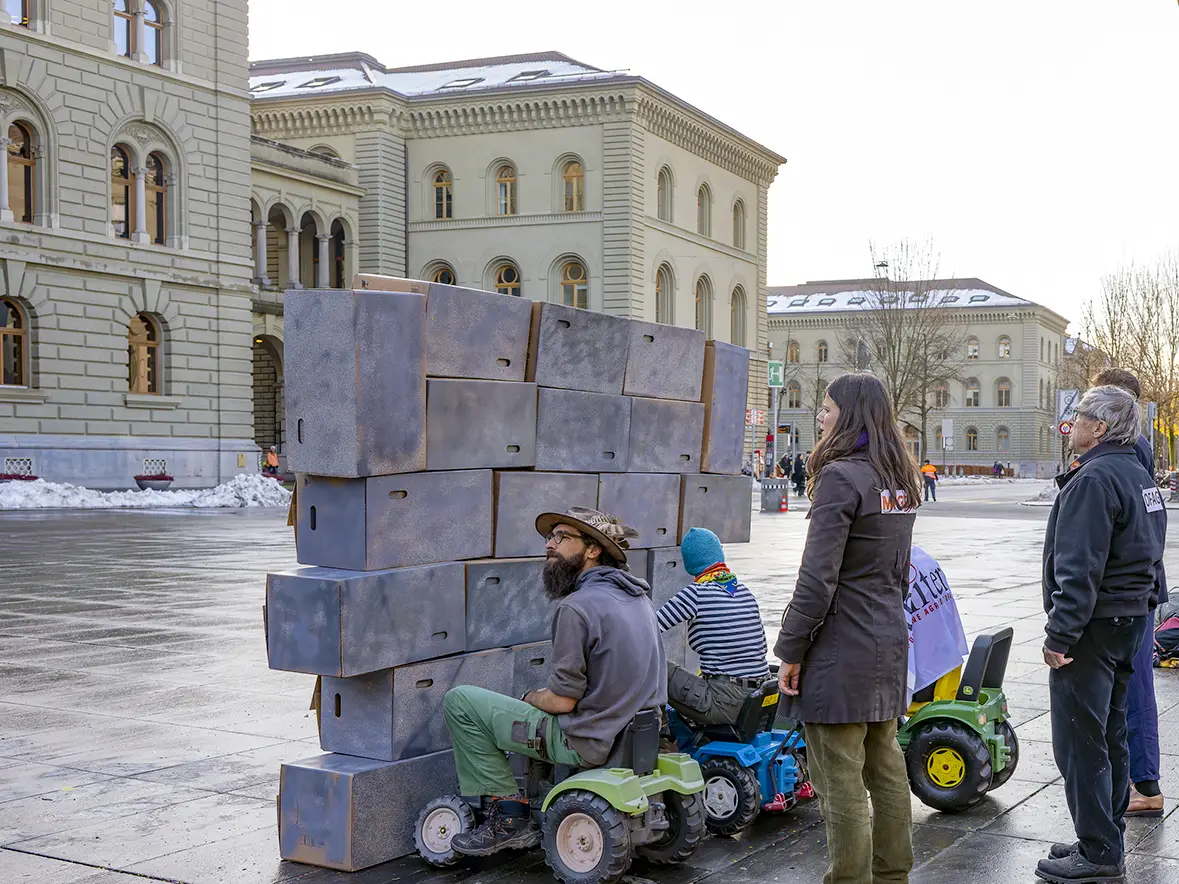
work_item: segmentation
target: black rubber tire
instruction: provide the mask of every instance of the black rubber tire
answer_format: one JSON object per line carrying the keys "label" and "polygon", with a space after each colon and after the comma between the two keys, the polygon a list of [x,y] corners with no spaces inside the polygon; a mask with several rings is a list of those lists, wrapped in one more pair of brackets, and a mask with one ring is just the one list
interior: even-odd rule
{"label": "black rubber tire", "polygon": [[989,788],[993,790],[1005,784],[1015,772],[1019,758],[1019,747],[1017,735],[1009,722],[1003,721],[996,725],[996,733],[1002,736],[1009,752],[1009,757],[1006,765],[1000,772],[993,773],[991,783]]}
{"label": "black rubber tire", "polygon": [[661,794],[665,806],[669,827],[660,840],[638,848],[637,853],[644,859],[656,865],[677,865],[689,860],[703,838],[705,831],[705,813],[702,795],[698,793],[687,795],[669,791]]}
{"label": "black rubber tire", "polygon": [[[749,827],[757,817],[761,809],[762,799],[760,785],[754,771],[739,764],[736,760],[729,758],[710,758],[700,765],[706,792],[701,795],[705,813],[705,823],[709,832],[719,836],[732,836]],[[737,805],[732,812],[723,816],[716,815],[708,809],[706,798],[710,780],[723,777],[737,793]]]}
{"label": "black rubber tire", "polygon": [[[453,865],[462,857],[450,847],[450,840],[455,835],[472,829],[476,823],[473,811],[469,804],[458,795],[446,795],[432,800],[427,803],[417,818],[414,828],[414,842],[419,854],[426,862],[438,867],[445,867]],[[446,833],[445,850],[438,843],[428,844],[425,830],[430,818],[450,811],[458,821],[458,828]]]}
{"label": "black rubber tire", "polygon": [[[942,812],[951,813],[961,812],[975,805],[984,797],[991,785],[992,777],[991,757],[986,741],[980,736],[959,723],[950,721],[934,721],[921,727],[911,738],[906,753],[907,767],[911,790],[926,805]],[[927,766],[931,753],[939,749],[952,749],[961,757],[964,765],[963,779],[951,788],[942,787],[931,780],[927,772]]]}
{"label": "black rubber tire", "polygon": [[[543,817],[542,830],[542,845],[546,863],[556,879],[564,884],[612,884],[620,879],[631,866],[632,855],[629,820],[627,816],[609,804],[604,798],[584,790],[570,790],[557,796]],[[603,842],[602,856],[594,868],[581,872],[575,871],[565,864],[560,855],[557,837],[561,823],[572,814],[584,814],[596,823]]]}

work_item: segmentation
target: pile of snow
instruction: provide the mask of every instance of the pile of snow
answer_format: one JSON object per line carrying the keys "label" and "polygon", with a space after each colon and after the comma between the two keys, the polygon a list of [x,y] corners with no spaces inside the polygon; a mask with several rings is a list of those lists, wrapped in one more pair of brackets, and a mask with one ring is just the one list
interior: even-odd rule
{"label": "pile of snow", "polygon": [[1059,488],[1054,480],[1045,485],[1035,497],[1023,502],[1024,506],[1051,506],[1055,501],[1059,493]]}
{"label": "pile of snow", "polygon": [[0,482],[0,509],[81,508],[207,508],[288,507],[292,496],[278,481],[256,474],[239,474],[230,481],[211,489],[166,491],[125,491],[103,492],[72,485],[49,482],[44,480]]}
{"label": "pile of snow", "polygon": [[994,484],[1008,484],[1039,481],[1041,480],[1005,477],[997,478],[991,476],[969,475],[971,476],[949,476],[939,479],[939,486]]}

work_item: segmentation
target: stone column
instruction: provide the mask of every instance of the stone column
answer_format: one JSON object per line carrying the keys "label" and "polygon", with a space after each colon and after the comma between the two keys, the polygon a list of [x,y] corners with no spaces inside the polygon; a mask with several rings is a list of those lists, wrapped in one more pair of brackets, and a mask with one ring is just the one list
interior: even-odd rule
{"label": "stone column", "polygon": [[142,3],[138,2],[132,4],[135,8],[132,25],[135,50],[133,54],[135,59],[140,62],[147,63],[148,57],[145,48],[145,18]]}
{"label": "stone column", "polygon": [[298,289],[302,287],[300,276],[300,262],[299,247],[300,231],[296,229],[287,229],[288,241],[288,288]]}
{"label": "stone column", "polygon": [[330,287],[330,263],[329,249],[331,237],[326,235],[317,235],[318,257],[317,270],[315,283],[318,288],[326,288]]}
{"label": "stone column", "polygon": [[269,224],[264,220],[254,222],[255,244],[255,279],[263,286],[268,286],[270,282],[266,275],[268,262],[267,249],[267,228]]}
{"label": "stone column", "polygon": [[[0,221],[4,221],[9,222],[14,221],[14,212],[10,209],[9,196],[9,183],[7,169],[6,167],[0,175]],[[7,159],[10,140],[6,135],[0,138],[0,155]]]}
{"label": "stone column", "polygon": [[147,171],[145,167],[136,167],[133,172],[134,201],[135,205],[133,234],[131,240],[138,243],[150,243],[151,239],[146,228],[146,181]]}

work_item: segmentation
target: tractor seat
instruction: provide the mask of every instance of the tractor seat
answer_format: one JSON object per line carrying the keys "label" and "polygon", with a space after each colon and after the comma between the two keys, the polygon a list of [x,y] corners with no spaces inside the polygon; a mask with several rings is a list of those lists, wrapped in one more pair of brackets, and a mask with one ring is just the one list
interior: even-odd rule
{"label": "tractor seat", "polygon": [[608,758],[601,767],[631,769],[637,776],[645,776],[654,772],[659,754],[659,736],[661,724],[660,713],[658,709],[647,709],[640,711],[616,738]]}
{"label": "tractor seat", "polygon": [[772,730],[778,709],[779,697],[777,680],[770,679],[766,681],[745,699],[734,723],[719,725],[708,725],[702,728],[701,732],[709,741],[747,743],[751,743],[758,733]]}

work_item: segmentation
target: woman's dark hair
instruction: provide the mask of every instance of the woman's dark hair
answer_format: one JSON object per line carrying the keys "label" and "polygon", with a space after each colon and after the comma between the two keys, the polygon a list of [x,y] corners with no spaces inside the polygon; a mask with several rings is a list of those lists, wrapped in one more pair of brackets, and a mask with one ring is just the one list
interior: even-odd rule
{"label": "woman's dark hair", "polygon": [[[807,494],[813,499],[815,484],[823,468],[832,462],[846,458],[861,448],[866,450],[869,461],[879,476],[884,490],[904,492],[907,507],[920,506],[921,475],[915,460],[906,446],[893,412],[892,405],[884,385],[874,375],[863,372],[839,374],[828,387],[826,393],[839,407],[839,415],[834,430],[824,435],[814,449],[807,462],[808,479]],[[866,433],[866,446],[861,440]]]}

